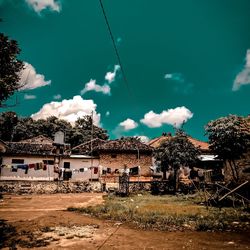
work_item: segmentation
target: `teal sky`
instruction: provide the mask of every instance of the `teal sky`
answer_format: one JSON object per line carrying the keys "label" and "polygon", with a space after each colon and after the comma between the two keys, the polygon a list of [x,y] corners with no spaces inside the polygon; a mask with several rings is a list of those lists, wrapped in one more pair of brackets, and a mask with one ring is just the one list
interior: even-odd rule
{"label": "teal sky", "polygon": [[[246,115],[250,114],[250,55],[246,61],[247,52],[250,47],[250,0],[102,0],[106,11],[120,55],[131,93],[127,89],[120,70],[117,70],[115,80],[110,84],[104,78],[106,73],[113,70],[118,63],[117,59],[98,0],[76,0],[48,1],[59,9],[48,8],[40,11],[27,4],[36,1],[32,0],[0,0],[0,16],[4,22],[0,23],[0,31],[18,41],[21,50],[20,59],[32,65],[38,74],[44,75],[46,81],[51,80],[51,84],[31,90],[20,91],[17,95],[20,104],[12,110],[23,116],[29,116],[39,111],[44,104],[56,101],[61,103],[64,99],[69,100],[78,95],[90,79],[94,79],[99,86],[107,85],[111,90],[111,94],[105,94],[101,92],[89,91],[81,95],[84,100],[92,99],[96,105],[96,113],[100,114],[100,124],[109,131],[111,138],[123,135],[144,135],[152,138],[158,136],[163,132],[173,131],[171,123],[181,115],[177,107],[184,107],[194,115],[188,119],[184,128],[193,137],[204,139],[204,126],[209,120],[230,114]],[[133,120],[138,124],[132,130],[118,125],[128,118]],[[150,121],[151,127],[140,120],[151,110],[158,115]],[[172,118],[164,118],[160,115],[164,109],[168,115],[170,109],[176,109]],[[61,94],[61,99],[54,100],[52,96]],[[11,98],[9,104],[15,101]],[[7,109],[0,109],[1,113]],[[43,4],[43,0],[37,1]],[[110,114],[106,115],[107,110]]]}

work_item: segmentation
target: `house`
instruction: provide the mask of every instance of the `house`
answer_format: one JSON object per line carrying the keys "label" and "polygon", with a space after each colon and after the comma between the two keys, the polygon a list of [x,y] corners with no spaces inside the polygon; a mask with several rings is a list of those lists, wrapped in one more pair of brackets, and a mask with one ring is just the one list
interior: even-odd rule
{"label": "house", "polygon": [[0,139],[0,157],[1,155],[1,154],[5,152],[6,150],[6,143]]}
{"label": "house", "polygon": [[108,174],[115,173],[121,171],[125,168],[132,170],[132,168],[136,169],[136,167],[139,167],[139,174],[145,176],[151,175],[152,157],[153,149],[152,147],[143,143],[138,140],[129,138],[122,138],[120,139],[105,141],[99,139],[95,139],[89,142],[84,143],[71,149],[73,154],[88,154],[99,158],[99,162],[102,169],[102,173]]}
{"label": "house", "polygon": [[[199,161],[196,167],[194,168],[198,170],[201,169],[205,173],[207,181],[216,180],[222,179],[223,178],[222,174],[223,164],[222,160],[218,159],[216,155],[209,149],[209,145],[208,143],[194,138],[190,136],[188,136],[188,140],[197,148],[199,149],[201,153],[199,157]],[[154,148],[158,148],[161,144],[167,140],[171,139],[172,137],[171,133],[163,133],[162,136],[155,138],[148,142],[148,145]]]}
{"label": "house", "polygon": [[73,180],[81,180],[98,179],[99,176],[96,170],[99,165],[99,160],[93,157],[82,155],[76,155],[78,156],[71,155],[69,144],[62,145],[56,144],[52,140],[41,135],[36,137],[18,142],[0,142],[1,147],[5,146],[2,154],[1,171],[0,180],[41,180],[52,181],[56,179]]}

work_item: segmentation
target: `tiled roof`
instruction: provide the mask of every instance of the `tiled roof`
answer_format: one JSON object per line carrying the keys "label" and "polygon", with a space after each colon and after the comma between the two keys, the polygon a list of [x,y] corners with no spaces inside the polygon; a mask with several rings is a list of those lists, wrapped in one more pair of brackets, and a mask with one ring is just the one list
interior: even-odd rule
{"label": "tiled roof", "polygon": [[[41,135],[36,137],[25,140],[18,142],[5,142],[6,146],[6,150],[5,154],[8,155],[55,155],[55,147],[53,144],[53,140],[51,140],[51,139]],[[68,155],[70,151],[69,150],[65,151],[70,148],[69,145],[65,145],[65,149],[64,155]]]}
{"label": "tiled roof", "polygon": [[51,144],[45,144],[18,142],[6,142],[7,146],[7,150],[6,150],[5,154],[22,155],[51,155],[55,154],[53,152],[54,146]]}
{"label": "tiled roof", "polygon": [[138,150],[141,152],[147,152],[149,153],[153,151],[153,149],[152,147],[137,140],[130,140],[122,139],[118,139],[116,140],[110,140],[100,145],[99,150],[102,151],[125,151],[129,152],[133,151],[137,152]]}
{"label": "tiled roof", "polygon": [[[209,144],[206,142],[201,141],[196,139],[189,136],[188,135],[188,140],[196,147],[203,151],[209,151]],[[170,139],[172,137],[168,135],[166,136],[162,136],[155,138],[148,142],[148,145],[155,148],[159,147],[163,142]]]}
{"label": "tiled roof", "polygon": [[28,139],[20,141],[20,142],[25,143],[40,144],[52,144],[53,142],[53,140],[49,138],[42,135],[41,135]]}
{"label": "tiled roof", "polygon": [[[98,152],[96,153],[103,152],[137,152],[138,150],[142,153],[150,153],[154,150],[153,149],[152,147],[139,141],[122,139],[112,140],[106,141],[98,139],[93,139],[92,142],[93,152]],[[77,146],[73,148],[72,149],[72,153],[77,154],[90,154],[91,152],[91,142],[89,141]]]}
{"label": "tiled roof", "polygon": [[[86,141],[88,142],[85,142],[72,148],[72,154],[82,154],[89,155],[91,152],[91,141]],[[99,145],[100,145],[105,142],[105,141],[98,138],[94,139],[93,138],[92,143],[93,151],[97,149],[98,149]]]}

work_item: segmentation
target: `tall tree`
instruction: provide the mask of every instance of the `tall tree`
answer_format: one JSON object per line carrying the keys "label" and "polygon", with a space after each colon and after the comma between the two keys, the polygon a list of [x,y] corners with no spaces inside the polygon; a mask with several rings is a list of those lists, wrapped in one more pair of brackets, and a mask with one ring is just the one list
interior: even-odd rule
{"label": "tall tree", "polygon": [[[98,138],[103,140],[107,140],[109,136],[108,137],[107,130],[106,130],[95,125],[94,124],[92,129],[92,117],[86,115],[81,118],[77,118],[79,119],[75,122],[75,125],[72,130],[69,139],[69,143],[73,146],[75,146],[81,144],[81,143],[89,141],[90,141],[92,137],[93,139]],[[93,135],[92,133],[93,130]]]}
{"label": "tall tree", "polygon": [[5,101],[17,90],[21,87],[19,82],[20,78],[20,72],[23,68],[24,66],[23,62],[17,59],[17,57],[20,52],[17,41],[9,39],[9,38],[2,33],[0,33],[0,107],[3,105],[4,101]]}
{"label": "tall tree", "polygon": [[189,141],[187,136],[185,132],[183,130],[177,129],[175,135],[176,136],[170,137],[165,141],[156,149],[155,153],[155,157],[158,162],[160,162],[165,178],[166,176],[166,171],[170,168],[172,168],[174,172],[174,190],[176,193],[176,188],[177,172],[180,168],[181,166],[185,167],[186,166],[192,166],[198,161],[198,157],[200,153],[198,148],[197,148]]}
{"label": "tall tree", "polygon": [[108,135],[106,130],[97,126],[93,125],[93,135],[91,135],[92,131],[92,121],[90,116],[85,116],[81,118],[76,121],[75,126],[73,126],[68,122],[64,120],[58,118],[54,116],[49,117],[46,119],[42,119],[34,120],[29,117],[22,118],[17,116],[16,112],[5,112],[0,114],[0,139],[7,141],[19,141],[41,135],[54,139],[54,136],[57,131],[62,131],[66,134],[65,141],[66,143],[70,143],[72,147],[88,141],[95,138],[99,138],[104,140],[108,139]]}
{"label": "tall tree", "polygon": [[14,112],[5,112],[0,115],[0,139],[4,140],[5,141],[9,141],[13,140],[13,136],[15,131],[16,126],[18,123],[18,118],[16,113]]}
{"label": "tall tree", "polygon": [[212,150],[217,154],[219,158],[223,159],[225,163],[228,162],[232,173],[233,181],[237,183],[239,180],[239,167],[236,161],[237,160],[243,157],[247,150],[250,145],[250,126],[246,118],[235,115],[228,115],[230,116],[220,118],[216,120],[210,122],[206,125],[205,130],[209,140],[211,150]]}

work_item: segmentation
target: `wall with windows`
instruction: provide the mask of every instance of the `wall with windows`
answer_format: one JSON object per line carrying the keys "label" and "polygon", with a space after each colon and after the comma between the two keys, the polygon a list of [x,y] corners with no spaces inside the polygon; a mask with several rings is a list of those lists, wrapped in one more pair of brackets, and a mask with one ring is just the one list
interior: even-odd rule
{"label": "wall with windows", "polygon": [[[7,156],[3,156],[1,169],[0,176],[0,180],[36,180],[52,181],[58,178],[59,174],[54,172],[54,156]],[[99,159],[79,158],[72,158],[68,157],[61,160],[59,167],[63,170],[60,176],[61,181],[62,180],[82,181],[97,180],[100,174],[99,165]],[[17,169],[17,171],[13,172],[12,166],[16,166],[26,164],[35,164],[37,163],[42,163],[46,166],[46,170],[41,169],[37,170],[29,168],[27,172],[23,169]]]}
{"label": "wall with windows", "polygon": [[136,153],[101,153],[100,156],[100,165],[107,168],[111,168],[111,172],[113,172],[117,169],[123,169],[125,165],[130,168],[137,166],[140,166],[141,168],[140,174],[146,176],[147,176],[151,175],[151,171],[150,168],[152,165],[152,157],[151,155],[143,154],[139,154],[139,160],[138,158],[138,154]]}
{"label": "wall with windows", "polygon": [[72,174],[70,179],[73,181],[80,181],[91,180],[96,180],[99,178],[100,174],[99,163],[99,159],[94,159],[84,158],[78,157],[80,158],[72,158],[71,157],[63,159],[62,164],[63,169],[64,167],[64,171],[70,171]]}
{"label": "wall with windows", "polygon": [[[0,180],[50,180],[54,180],[54,178],[57,178],[58,174],[54,172],[54,157],[52,156],[24,156],[26,157],[20,156],[3,156],[2,161],[3,168],[1,166]],[[18,168],[16,172],[13,172],[12,167],[13,166],[17,166],[21,164],[35,164],[38,163],[44,163],[46,166],[46,170],[41,169],[37,170],[33,168],[29,168],[27,172],[25,174],[25,170],[21,169]]]}

